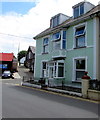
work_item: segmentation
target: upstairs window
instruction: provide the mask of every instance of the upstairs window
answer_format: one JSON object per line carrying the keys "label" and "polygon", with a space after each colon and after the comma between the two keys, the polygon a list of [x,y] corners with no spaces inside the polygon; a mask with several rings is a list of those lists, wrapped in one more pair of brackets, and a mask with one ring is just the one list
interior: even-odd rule
{"label": "upstairs window", "polygon": [[60,32],[58,32],[52,35],[53,43],[53,49],[55,50],[59,50],[61,47],[61,36]]}
{"label": "upstairs window", "polygon": [[66,31],[63,31],[62,34],[62,49],[66,49]]}
{"label": "upstairs window", "polygon": [[53,49],[55,50],[66,49],[66,31],[60,31],[62,32],[58,32],[52,35],[53,45]]}
{"label": "upstairs window", "polygon": [[81,5],[74,8],[74,18],[76,18],[83,14],[84,14],[84,4],[81,4]]}
{"label": "upstairs window", "polygon": [[52,39],[54,40],[58,40],[62,37],[61,36],[60,32],[56,32],[58,33],[53,34]]}
{"label": "upstairs window", "polygon": [[80,7],[80,15],[84,14],[84,4],[81,4]]}
{"label": "upstairs window", "polygon": [[55,26],[59,25],[59,16],[56,16],[52,19],[53,27],[57,27]]}
{"label": "upstairs window", "polygon": [[49,38],[44,38],[43,41],[43,53],[48,53],[48,48]]}
{"label": "upstairs window", "polygon": [[78,28],[76,28],[75,33],[75,48],[78,48],[85,47],[85,26]]}

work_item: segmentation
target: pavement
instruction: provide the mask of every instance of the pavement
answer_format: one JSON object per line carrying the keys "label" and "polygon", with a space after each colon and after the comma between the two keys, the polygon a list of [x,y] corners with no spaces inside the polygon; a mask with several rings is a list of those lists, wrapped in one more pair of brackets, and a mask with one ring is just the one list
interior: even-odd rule
{"label": "pavement", "polygon": [[16,79],[20,79],[21,78],[18,72],[14,73],[13,74],[14,78]]}
{"label": "pavement", "polygon": [[[47,88],[42,88],[42,89],[46,89],[45,90],[59,93],[71,95],[75,96],[82,97],[82,94],[80,93],[69,91],[58,89],[46,87]],[[41,85],[37,85],[28,83],[21,82],[21,85],[24,86],[36,88],[41,89],[41,87]]]}

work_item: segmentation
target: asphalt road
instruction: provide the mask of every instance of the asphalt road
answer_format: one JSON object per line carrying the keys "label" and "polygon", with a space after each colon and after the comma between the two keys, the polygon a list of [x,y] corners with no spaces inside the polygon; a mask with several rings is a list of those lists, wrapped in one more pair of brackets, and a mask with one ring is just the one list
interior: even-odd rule
{"label": "asphalt road", "polygon": [[[71,98],[73,97],[62,96],[58,94],[54,94],[40,90],[34,89],[18,86],[16,80],[4,80],[2,84],[2,117],[5,118],[98,118],[98,104],[82,100]],[[20,81],[19,79],[18,81]]]}

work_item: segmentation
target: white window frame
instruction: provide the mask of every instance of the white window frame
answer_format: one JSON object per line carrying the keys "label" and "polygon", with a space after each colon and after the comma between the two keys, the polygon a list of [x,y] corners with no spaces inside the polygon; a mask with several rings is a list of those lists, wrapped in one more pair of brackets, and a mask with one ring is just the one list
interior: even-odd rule
{"label": "white window frame", "polygon": [[[57,32],[53,34],[55,34],[59,32],[60,34],[58,39],[53,39],[53,37],[52,37],[52,41],[53,41],[53,48],[55,50],[65,49],[63,48],[63,40],[67,41],[67,36],[66,36],[66,39],[63,39],[63,31],[65,31],[67,32],[66,30],[62,30]],[[60,46],[59,49],[55,48],[55,44],[59,41],[60,42]],[[66,47],[67,47],[67,44]],[[53,36],[53,35],[52,36]],[[66,43],[65,43],[66,44]],[[66,49],[66,48],[65,48]]]}
{"label": "white window frame", "polygon": [[77,83],[76,76],[76,60],[85,60],[85,70],[83,71],[87,71],[87,63],[88,57],[86,56],[82,57],[84,56],[80,57],[77,57],[73,58],[73,70],[72,81],[76,81]]}
{"label": "white window frame", "polygon": [[[48,53],[49,51],[49,36],[47,36],[43,38],[43,51],[42,49],[43,52],[41,53]],[[45,39],[48,38],[48,43],[46,44],[44,44],[44,39]],[[46,47],[47,45],[48,49],[47,51],[44,51],[44,47]]]}
{"label": "white window frame", "polygon": [[79,24],[73,27],[73,32],[74,30],[73,35],[73,49],[76,48],[76,49],[79,48],[83,48],[81,47],[76,47],[76,37],[81,36],[81,34],[77,36],[75,35],[76,29],[83,27],[85,27],[85,45],[82,47],[86,47],[87,45],[87,22],[81,24]]}
{"label": "white window frame", "polygon": [[[45,78],[48,77],[48,62],[46,61],[42,61],[41,64],[41,77]],[[43,63],[46,63],[46,69],[43,69]],[[46,71],[46,76],[43,75],[43,71]]]}
{"label": "white window frame", "polygon": [[[54,68],[53,69],[53,78],[65,78],[65,65],[64,60],[60,60],[58,61],[52,62],[53,66],[50,66],[48,63],[48,70],[49,68],[48,73],[48,77],[50,77],[49,73],[50,75],[50,67]],[[63,63],[64,65],[63,64],[64,70],[63,77],[58,77],[58,71],[59,63]],[[56,65],[56,72],[55,69],[55,63]]]}

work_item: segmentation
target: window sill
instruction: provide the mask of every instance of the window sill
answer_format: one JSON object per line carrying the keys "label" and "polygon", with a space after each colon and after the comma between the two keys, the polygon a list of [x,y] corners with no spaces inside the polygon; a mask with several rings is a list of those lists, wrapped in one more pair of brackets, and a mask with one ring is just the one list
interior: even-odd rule
{"label": "window sill", "polygon": [[87,47],[85,46],[81,47],[76,47],[73,49],[78,49],[85,48]]}
{"label": "window sill", "polygon": [[42,55],[47,54],[49,53],[47,51],[46,53],[42,53]]}
{"label": "window sill", "polygon": [[72,83],[77,83],[81,84],[81,81],[72,81]]}
{"label": "window sill", "polygon": [[65,77],[54,77],[54,79],[65,79]]}

